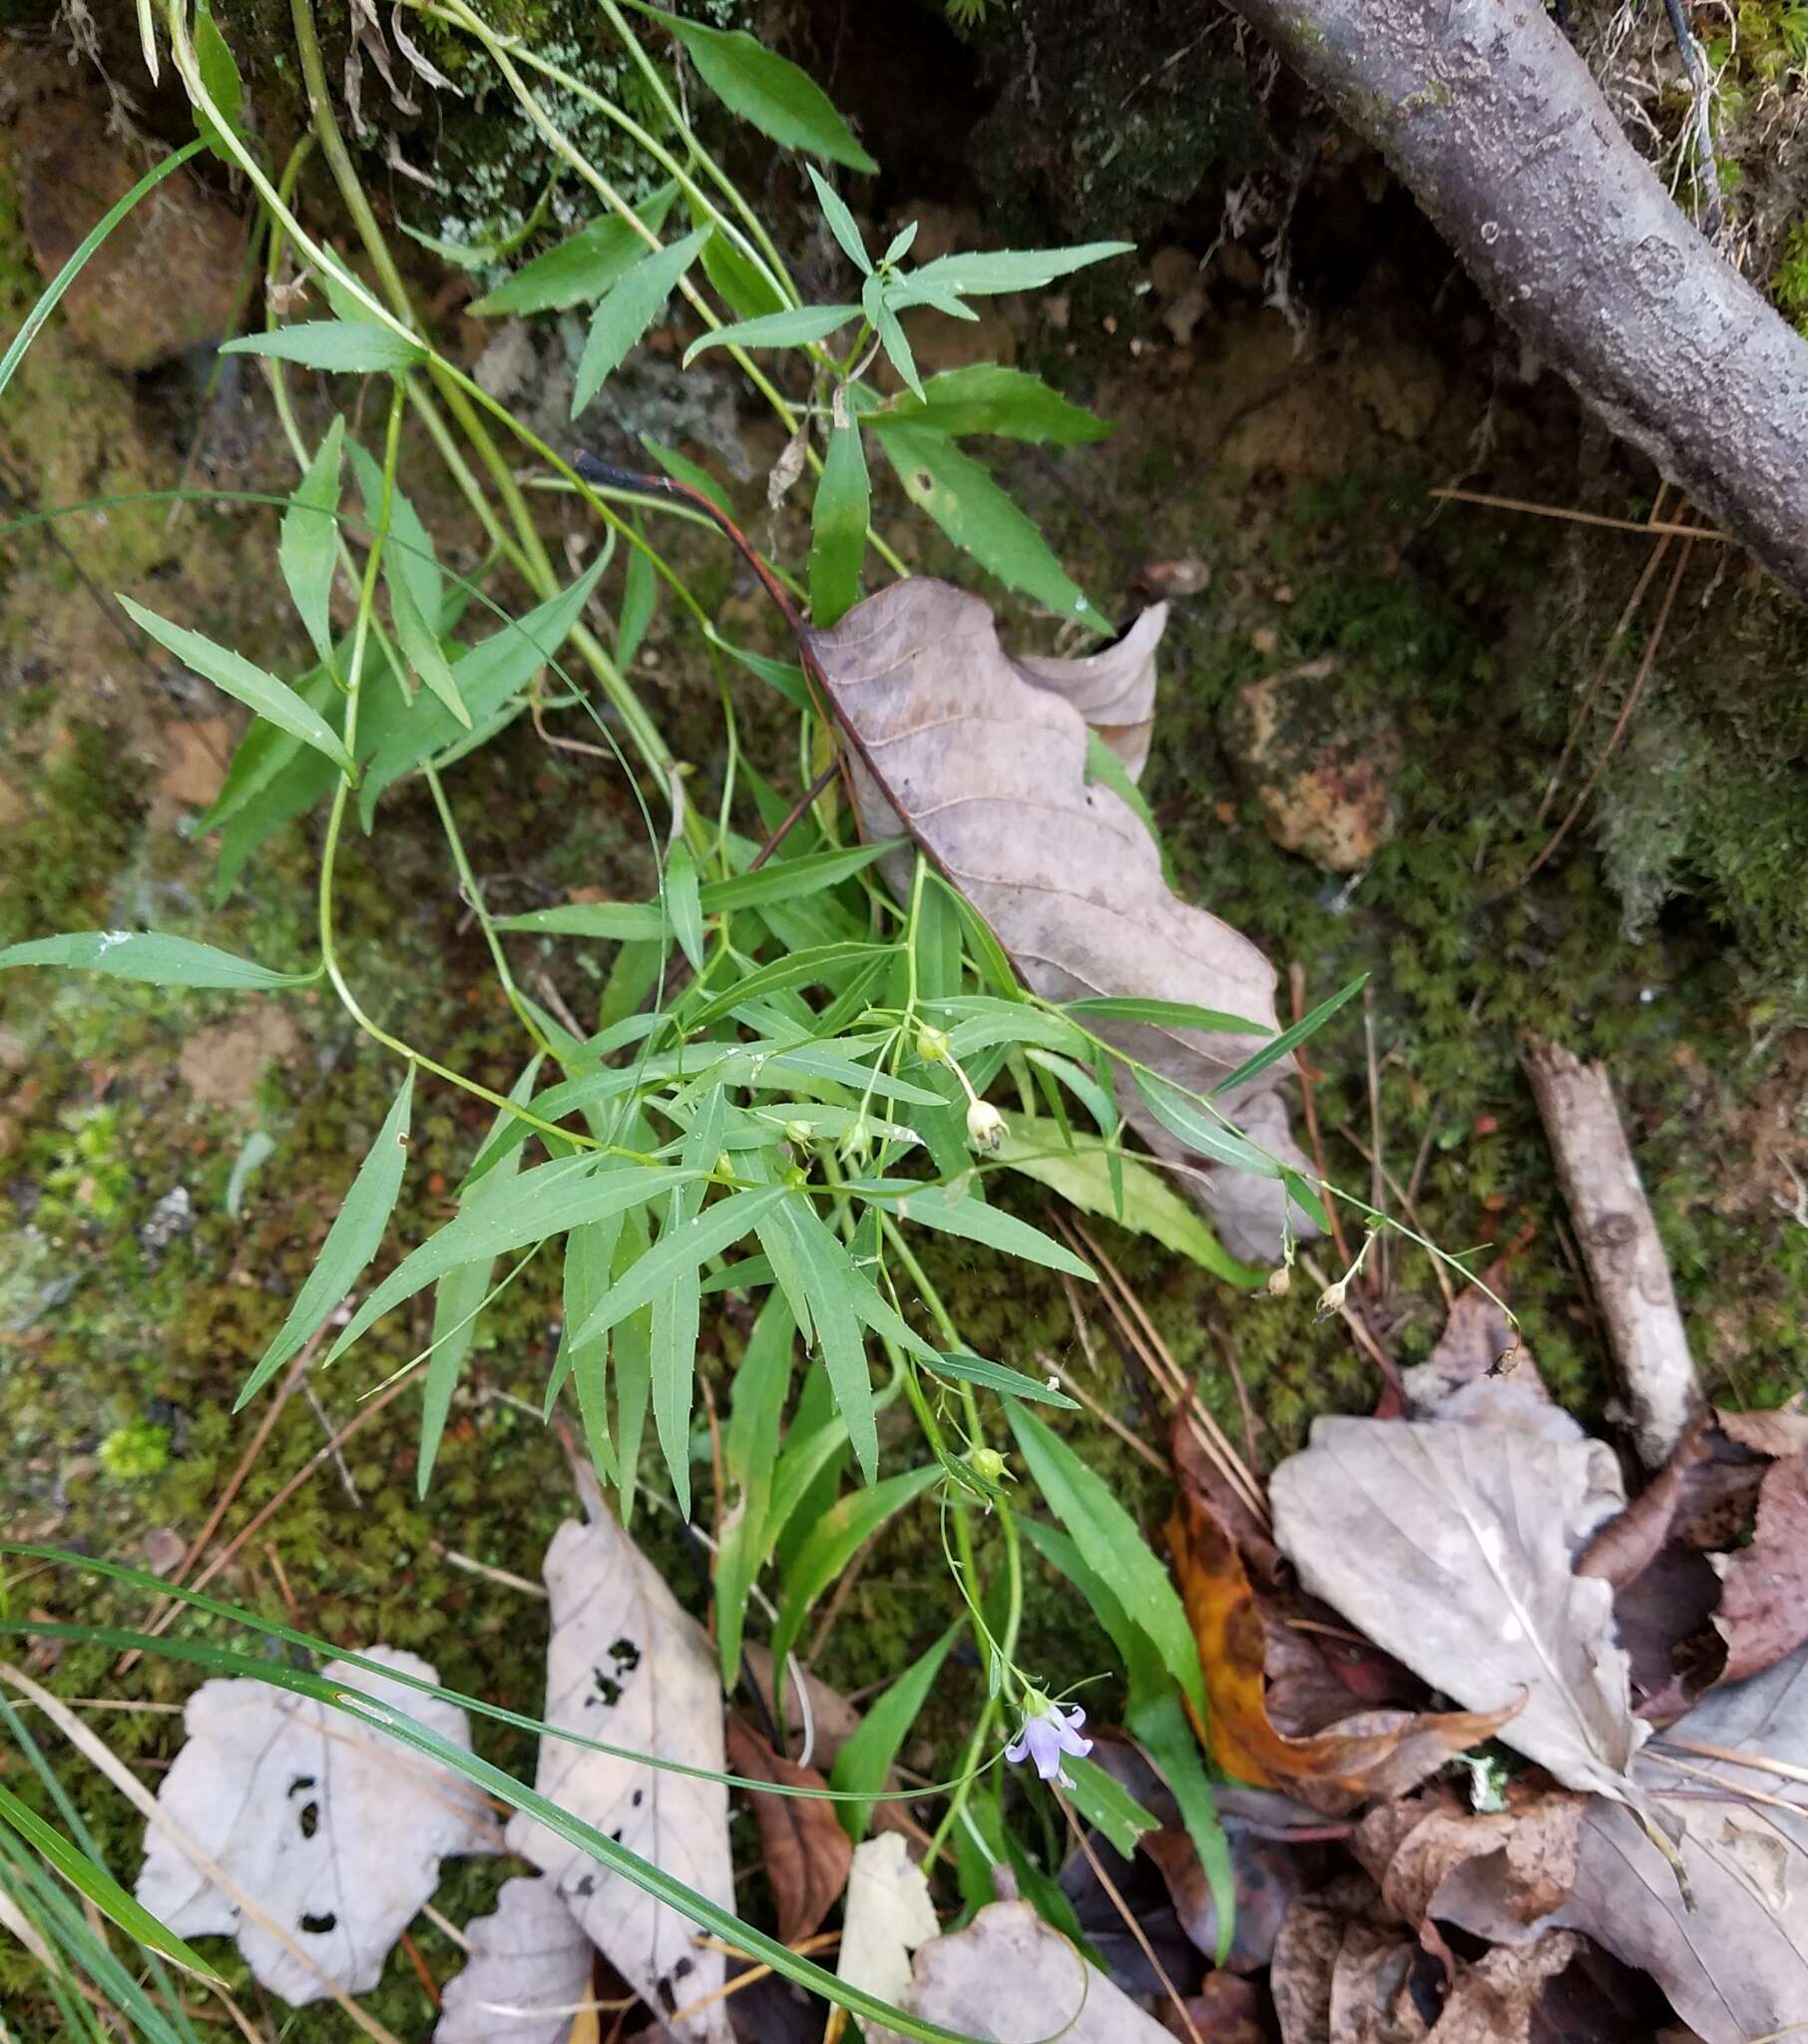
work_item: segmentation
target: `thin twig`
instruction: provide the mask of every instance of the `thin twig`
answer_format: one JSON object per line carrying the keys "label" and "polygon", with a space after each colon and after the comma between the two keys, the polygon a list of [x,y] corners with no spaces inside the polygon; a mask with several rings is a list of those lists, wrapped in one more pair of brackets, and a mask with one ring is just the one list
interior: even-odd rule
{"label": "thin twig", "polygon": [[1430,497],[1647,535],[1657,533],[1711,542],[1737,543],[1731,533],[1691,524],[1647,521],[1620,518],[1451,487],[1440,487],[1429,491]]}
{"label": "thin twig", "polygon": [[1093,1873],[1130,1931],[1179,2016],[1190,2044],[1206,2044],[1187,2007],[1157,1955],[1142,1925],[1127,1904],[1119,1888],[1099,1858],[1067,1799],[1057,1790],[1051,1790]]}
{"label": "thin twig", "polygon": [[1166,1473],[1168,1463],[1144,1441],[1095,1399],[1071,1373],[1062,1370],[1046,1351],[1036,1350],[1036,1359],[1042,1374],[1054,1377],[1061,1388],[1069,1390],[1094,1417],[1122,1440],[1130,1449],[1152,1467]]}
{"label": "thin twig", "polygon": [[870,1557],[878,1538],[876,1531],[857,1550],[840,1576],[804,1657],[806,1667],[812,1666],[821,1653],[847,1599]]}
{"label": "thin twig", "polygon": [[[364,1501],[354,1482],[343,1454],[335,1447],[332,1451],[332,1460],[343,1490],[353,1508],[361,1511],[364,1507]],[[333,1430],[332,1423],[312,1383],[304,1379],[302,1390],[324,1433],[330,1437]]]}
{"label": "thin twig", "polygon": [[841,770],[841,762],[838,756],[830,761],[793,804],[750,861],[747,871],[757,870],[770,858],[791,830],[811,807]]}
{"label": "thin twig", "polygon": [[545,1602],[548,1594],[542,1586],[509,1571],[489,1565],[459,1551],[450,1549],[436,1540],[429,1543],[431,1550],[452,1566]]}
{"label": "thin twig", "polygon": [[[1404,1406],[1407,1402],[1405,1388],[1396,1366],[1362,1316],[1346,1301],[1335,1307],[1359,1345],[1368,1353],[1381,1372],[1388,1387]],[[1322,1293],[1329,1289],[1330,1281],[1322,1269],[1309,1254],[1301,1254],[1300,1263]]]}
{"label": "thin twig", "polygon": [[[1373,986],[1371,981],[1363,987],[1363,1024],[1372,1145],[1371,1162],[1371,1206],[1379,1213],[1385,1214],[1386,1181],[1380,1099],[1380,1080],[1375,1043]],[[1376,1276],[1369,1287],[1371,1297],[1385,1297],[1389,1287],[1388,1248],[1387,1231],[1383,1230],[1377,1246]]]}
{"label": "thin twig", "polygon": [[[1330,1224],[1331,1237],[1342,1265],[1347,1269],[1352,1260],[1342,1229],[1334,1196],[1330,1188],[1323,1145],[1318,1123],[1310,1073],[1303,1043],[1295,1053],[1295,1063],[1300,1082],[1302,1109],[1318,1181],[1318,1190]],[[1304,967],[1295,960],[1289,966],[1289,988],[1294,1023],[1302,1021],[1306,1013]]]}
{"label": "thin twig", "polygon": [[[1417,1234],[1429,1237],[1429,1233],[1417,1209],[1410,1190],[1402,1186],[1392,1172],[1383,1165],[1381,1169],[1382,1178]],[[1455,1293],[1441,1258],[1433,1258],[1431,1262],[1434,1276],[1439,1285],[1447,1311],[1455,1304]],[[1335,1133],[1346,1142],[1366,1161],[1374,1163],[1375,1155],[1347,1124],[1339,1124]]]}

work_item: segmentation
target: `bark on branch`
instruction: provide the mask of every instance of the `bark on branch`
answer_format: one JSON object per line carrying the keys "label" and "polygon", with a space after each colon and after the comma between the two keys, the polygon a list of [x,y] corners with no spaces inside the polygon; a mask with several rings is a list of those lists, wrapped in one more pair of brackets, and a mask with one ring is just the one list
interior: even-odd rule
{"label": "bark on branch", "polygon": [[1656,1227],[1622,1128],[1609,1079],[1600,1064],[1583,1064],[1562,1046],[1535,1039],[1526,1048],[1525,1061],[1565,1195],[1622,1378],[1639,1457],[1649,1470],[1663,1466],[1703,1399]]}
{"label": "bark on branch", "polygon": [[1748,548],[1797,596],[1808,601],[1808,345],[1682,217],[1615,123],[1587,71],[1538,0],[1231,0],[1235,7],[1358,133],[1380,149],[1503,316],[1624,437]]}

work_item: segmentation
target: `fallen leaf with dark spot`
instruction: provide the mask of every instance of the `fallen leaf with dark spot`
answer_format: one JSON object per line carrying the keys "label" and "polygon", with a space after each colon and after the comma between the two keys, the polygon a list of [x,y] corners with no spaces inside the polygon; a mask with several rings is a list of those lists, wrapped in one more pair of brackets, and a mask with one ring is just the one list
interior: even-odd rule
{"label": "fallen leaf with dark spot", "polygon": [[[762,1859],[776,1907],[778,1940],[792,1946],[813,1934],[844,1891],[852,1861],[853,1843],[828,1799],[749,1792],[759,1833]],[[781,1757],[737,1715],[729,1715],[726,1727],[726,1748],[730,1773],[788,1788],[823,1789],[828,1786],[821,1774]]]}
{"label": "fallen leaf with dark spot", "polygon": [[[911,577],[856,606],[833,631],[804,635],[851,748],[850,771],[864,835],[877,841],[912,836],[990,925],[1033,991],[1055,1002],[1110,994],[1186,1001],[1248,1019],[1255,1027],[1242,1035],[1100,1020],[1099,1031],[1170,1082],[1207,1095],[1275,1029],[1273,968],[1251,941],[1167,889],[1156,844],[1135,813],[1105,780],[1088,776],[1088,718],[1098,717],[1102,736],[1132,761],[1140,744],[1140,692],[1127,678],[1149,679],[1162,611],[1146,612],[1118,645],[1080,662],[1012,658],[1002,649],[990,608],[946,583]],[[1234,1256],[1278,1260],[1286,1217],[1300,1240],[1316,1233],[1278,1178],[1215,1166],[1188,1180]],[[1248,1137],[1295,1170],[1310,1170],[1289,1131],[1279,1063],[1214,1103]],[[1160,1152],[1190,1157],[1139,1104],[1126,1106],[1130,1121]]]}
{"label": "fallen leaf with dark spot", "polygon": [[1721,1560],[1722,1588],[1714,1625],[1727,1642],[1728,1655],[1723,1680],[1735,1683],[1765,1670],[1808,1639],[1808,1456],[1798,1455],[1772,1463],[1762,1479],[1754,1537],[1750,1546]]}

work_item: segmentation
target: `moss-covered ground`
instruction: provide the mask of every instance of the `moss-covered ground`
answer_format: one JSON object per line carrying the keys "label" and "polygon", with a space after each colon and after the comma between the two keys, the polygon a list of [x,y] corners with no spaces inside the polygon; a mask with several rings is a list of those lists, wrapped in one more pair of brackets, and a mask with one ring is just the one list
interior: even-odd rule
{"label": "moss-covered ground", "polygon": [[[1124,423],[1103,449],[999,456],[1001,469],[1106,605],[1128,614],[1136,569],[1191,558],[1211,569],[1208,590],[1175,603],[1148,788],[1182,888],[1303,972],[1313,1000],[1367,970],[1380,1099],[1371,1100],[1361,1008],[1347,1008],[1311,1051],[1332,1177],[1367,1191],[1370,1166],[1339,1132],[1373,1129],[1425,1232],[1453,1252],[1520,1243],[1510,1282],[1529,1345],[1558,1394],[1596,1421],[1608,1415],[1612,1382],[1518,1057],[1533,1030],[1605,1059],[1620,1091],[1705,1374],[1733,1402],[1774,1403],[1808,1385],[1808,1230],[1779,1204],[1804,1145],[1804,727],[1800,617],[1699,546],[1643,700],[1583,821],[1539,873],[1526,870],[1612,729],[1646,626],[1629,635],[1551,816],[1537,814],[1573,713],[1649,543],[1429,498],[1493,421],[1493,489],[1567,501],[1578,494],[1577,415],[1548,388],[1503,402],[1450,325],[1404,343],[1361,301],[1337,309],[1318,353],[1295,357],[1280,321],[1231,289],[1188,344],[1169,345],[1139,298],[1111,336],[1023,322],[1022,350]],[[257,1421],[230,1404],[301,1279],[400,1077],[318,990],[253,1004],[32,972],[0,979],[0,1397],[6,1532],[139,1563],[196,1534]],[[317,816],[265,848],[225,905],[212,907],[214,852],[169,784],[171,722],[217,711],[128,655],[76,567],[291,672],[302,650],[273,595],[267,516],[198,515],[172,539],[162,512],[0,538],[0,940],[143,919],[284,966],[312,956]],[[530,1712],[540,1702],[545,1607],[452,1557],[529,1577],[575,1498],[561,1446],[533,1414],[556,1341],[557,1274],[533,1265],[486,1314],[426,1500],[415,1497],[416,1393],[404,1390],[301,1485],[213,1587],[336,1642],[414,1648],[455,1688]],[[379,1021],[494,1089],[512,1084],[526,1051],[460,900],[425,793],[399,789],[342,856],[338,922],[350,977]],[[1254,1300],[1107,1226],[1099,1234],[1227,1428],[1265,1465],[1300,1441],[1312,1413],[1371,1405],[1378,1383],[1338,1323],[1314,1320],[1311,1284]],[[1359,876],[1330,876],[1273,844],[1223,746],[1225,708],[1246,681],[1329,655],[1338,717],[1387,716],[1402,735],[1394,835]],[[524,721],[448,778],[473,863],[498,907],[535,907],[581,885],[637,894],[651,873],[637,807],[612,768],[541,745]],[[175,480],[192,418],[83,363],[53,326],[0,421],[10,489],[38,506]],[[1159,1421],[1095,1310],[1096,1371],[1058,1283],[946,1243],[926,1263],[973,1347],[1031,1369],[1047,1353],[1150,1441]],[[865,1560],[816,1665],[849,1692],[886,1681],[943,1628],[952,1603],[932,1513],[904,1520]],[[226,1528],[267,1504],[425,1334],[406,1314],[283,1407]],[[488,1110],[424,1087],[390,1257],[445,1217]],[[700,787],[720,768],[713,682],[695,644],[662,618],[638,679]],[[1110,1660],[1072,1596],[1032,1570],[1024,1663],[1067,1681]],[[176,1703],[193,1676],[153,1657],[116,1685],[109,1650],[73,1645],[32,1662],[62,1695]],[[1402,1364],[1427,1352],[1443,1315],[1428,1260],[1397,1246],[1374,1315]],[[36,1568],[12,1574],[12,1610],[131,1625],[144,1605]],[[1072,1435],[1146,1526],[1162,1514],[1159,1479],[1106,1431],[1083,1419]],[[762,629],[754,599],[718,553],[679,540],[700,597],[741,640]],[[152,1785],[181,1742],[175,1716],[127,1710],[95,1720]],[[970,1660],[938,1687],[919,1759],[939,1772],[985,1689]],[[140,1825],[121,1797],[80,1774],[82,1805],[122,1877],[136,1871]],[[431,2009],[400,1951],[366,2005],[401,2037],[425,2034]],[[703,1610],[706,1587],[669,1515],[650,1505],[636,1529],[688,1604]],[[28,1961],[0,1943],[0,2002],[16,2035],[51,2035]],[[580,1014],[596,1004],[597,976],[572,946],[519,946],[520,971],[546,970]],[[1606,456],[1585,477],[1593,510],[1641,518],[1648,484]],[[729,1312],[704,1325],[704,1372],[726,1397],[742,1333]],[[744,743],[785,786],[791,766],[766,708],[749,699]],[[497,1866],[454,1867],[439,1905],[459,1921],[495,1887]],[[26,282],[0,180],[0,329]],[[974,577],[881,496],[914,566]],[[312,2010],[280,2026],[298,2044],[347,2035],[343,2016]],[[480,1723],[478,1749],[526,1774],[528,1740]],[[253,437],[242,473],[280,488],[281,460]],[[423,1921],[418,1949],[442,1981],[458,1954]],[[235,1165],[256,1132],[273,1147],[227,1205]],[[1049,627],[1013,606],[1014,629],[1046,646]],[[762,533],[756,480],[741,507]],[[10,1756],[6,1786],[36,1794]]]}

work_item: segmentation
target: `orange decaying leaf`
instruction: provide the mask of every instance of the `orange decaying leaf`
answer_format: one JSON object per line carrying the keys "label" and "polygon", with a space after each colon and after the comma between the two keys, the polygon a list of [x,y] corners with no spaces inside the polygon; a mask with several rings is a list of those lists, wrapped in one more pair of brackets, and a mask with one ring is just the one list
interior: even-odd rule
{"label": "orange decaying leaf", "polygon": [[1185,1489],[1165,1529],[1183,1601],[1201,1657],[1210,1721],[1194,1729],[1218,1766],[1229,1776],[1257,1787],[1316,1785],[1357,1798],[1404,1793],[1454,1755],[1493,1736],[1515,1715],[1515,1708],[1492,1713],[1353,1713],[1351,1722],[1364,1728],[1294,1739],[1278,1732],[1268,1716],[1265,1692],[1265,1634],[1256,1598],[1237,1548],[1207,1503]]}

